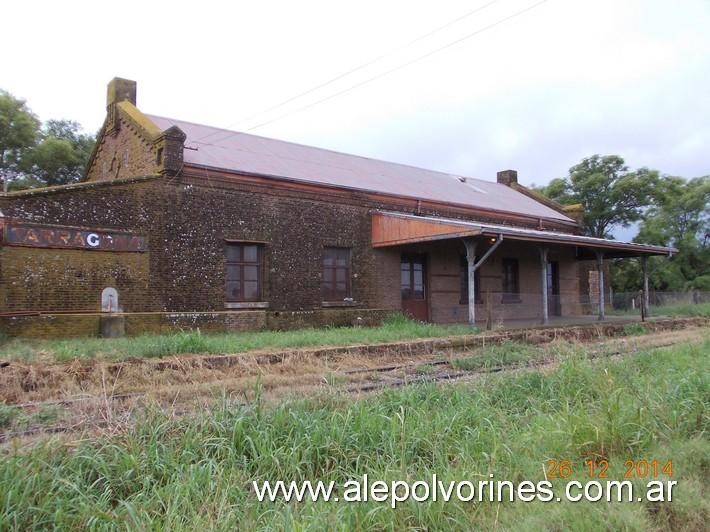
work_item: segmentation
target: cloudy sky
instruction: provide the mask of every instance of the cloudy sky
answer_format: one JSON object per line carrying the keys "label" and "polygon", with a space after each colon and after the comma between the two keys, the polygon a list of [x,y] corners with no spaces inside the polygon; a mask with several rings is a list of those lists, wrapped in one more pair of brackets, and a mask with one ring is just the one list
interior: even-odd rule
{"label": "cloudy sky", "polygon": [[[138,80],[138,106],[146,112],[491,180],[498,169],[517,168],[522,183],[542,183],[564,174],[583,157],[596,153],[622,155],[631,167],[648,166],[666,173],[691,177],[710,173],[710,0],[562,0],[322,1],[126,1],[109,4],[101,2],[11,0],[2,7],[0,87],[24,99],[41,119],[68,118],[79,121],[89,132],[97,130],[105,115],[105,85],[114,75]],[[267,112],[271,107],[306,92],[303,96]]]}

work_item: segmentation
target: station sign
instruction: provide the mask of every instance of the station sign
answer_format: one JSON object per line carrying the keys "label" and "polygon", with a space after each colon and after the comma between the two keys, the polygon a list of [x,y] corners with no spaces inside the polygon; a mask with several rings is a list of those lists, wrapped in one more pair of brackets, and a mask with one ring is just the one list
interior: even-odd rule
{"label": "station sign", "polygon": [[145,237],[126,232],[60,226],[40,225],[28,223],[6,222],[3,229],[3,245],[45,248],[57,248],[128,252],[140,252],[147,251],[147,241]]}

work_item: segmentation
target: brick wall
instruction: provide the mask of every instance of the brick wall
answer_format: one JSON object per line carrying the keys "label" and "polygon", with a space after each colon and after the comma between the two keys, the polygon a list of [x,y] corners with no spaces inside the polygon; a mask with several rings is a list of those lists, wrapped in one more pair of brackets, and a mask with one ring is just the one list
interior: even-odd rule
{"label": "brick wall", "polygon": [[48,249],[4,246],[0,248],[0,300],[4,311],[42,310],[49,311],[68,310],[101,311],[101,291],[108,286],[116,288],[119,294],[119,305],[125,311],[141,310],[150,306],[149,295],[149,253],[122,253],[58,249]]}
{"label": "brick wall", "polygon": [[[480,303],[476,304],[476,321],[486,321],[485,297],[487,291],[490,297],[494,321],[523,320],[533,320],[542,318],[542,305],[539,249],[537,245],[523,242],[504,241],[501,245],[480,267]],[[464,323],[468,321],[468,305],[461,302],[460,260],[466,253],[461,241],[445,241],[411,248],[411,252],[424,253],[428,255],[430,311],[430,316],[433,321],[441,323]],[[561,247],[550,247],[548,260],[559,262],[559,272],[561,314],[568,316],[581,314],[576,263],[573,249]],[[515,302],[503,302],[501,294],[502,288],[502,261],[505,257],[519,260],[520,300]],[[480,248],[479,257],[485,252],[485,248]]]}
{"label": "brick wall", "polygon": [[[144,253],[122,253],[76,250],[39,249],[5,246],[0,249],[0,294],[3,311],[43,310],[99,310],[101,290],[109,285],[117,288],[122,309],[131,312],[211,312],[225,310],[225,239],[264,242],[264,266],[263,299],[269,303],[268,311],[304,312],[321,309],[321,254],[324,246],[339,246],[352,248],[352,292],[355,308],[399,308],[398,286],[387,285],[390,293],[383,293],[377,265],[382,259],[370,246],[370,209],[361,205],[347,205],[288,195],[266,194],[235,188],[227,190],[183,184],[163,178],[87,184],[58,190],[29,192],[0,198],[0,208],[6,218],[59,225],[132,231],[147,236],[149,250]],[[398,256],[390,255],[393,273],[398,276]],[[281,328],[286,319],[271,317],[270,322]]]}
{"label": "brick wall", "polygon": [[119,117],[117,121],[117,128],[99,137],[95,156],[90,167],[86,170],[86,181],[110,180],[157,173],[160,166],[157,160],[156,148],[153,143],[146,140],[131,122]]}
{"label": "brick wall", "polygon": [[[123,318],[126,336],[134,336],[147,334],[168,333],[198,329],[203,332],[242,331],[268,329],[282,330],[305,327],[327,326],[374,325],[380,324],[391,311],[384,309],[322,309],[310,311],[270,312],[263,310],[251,310],[193,313],[147,313],[113,314],[111,318]],[[107,315],[98,313],[76,314],[56,314],[49,313],[40,315],[0,316],[0,332],[11,337],[56,338],[98,336],[101,319]]]}
{"label": "brick wall", "polygon": [[549,256],[549,260],[553,261],[558,261],[559,267],[560,298],[561,308],[561,314],[564,316],[577,316],[583,314],[584,310],[580,296],[579,287],[578,267],[574,249],[567,246],[567,248],[552,249]]}
{"label": "brick wall", "polygon": [[[102,289],[109,285],[118,289],[120,304],[126,312],[207,313],[225,311],[225,239],[264,242],[263,298],[268,304],[267,312],[251,326],[285,328],[298,324],[320,324],[352,321],[363,308],[393,310],[401,308],[399,270],[401,249],[373,249],[370,243],[371,228],[370,209],[398,207],[374,202],[365,195],[354,194],[340,200],[323,194],[237,184],[216,184],[206,177],[198,185],[191,179],[159,177],[89,183],[52,190],[28,192],[0,197],[0,209],[6,218],[49,224],[134,231],[148,237],[147,253],[125,253],[4,247],[0,249],[0,310],[97,310]],[[432,320],[442,322],[466,322],[467,308],[459,303],[459,256],[465,252],[459,241],[422,247],[430,256]],[[324,245],[352,248],[351,284],[355,307],[339,312],[321,312],[321,253]],[[481,270],[482,290],[500,291],[501,256],[514,256],[520,259],[521,291],[540,294],[539,263],[536,246],[505,242]],[[560,282],[562,291],[579,298],[571,253],[560,251]],[[497,305],[498,317],[538,317],[539,305],[524,298],[520,305]],[[478,317],[483,316],[483,306],[479,304]]]}
{"label": "brick wall", "polygon": [[[581,300],[586,303],[585,307],[585,311],[593,314],[598,313],[598,292],[599,288],[597,264],[596,260],[579,261],[576,274],[578,279],[578,288]],[[611,277],[608,262],[604,262],[604,277],[605,305],[610,305],[610,295]]]}

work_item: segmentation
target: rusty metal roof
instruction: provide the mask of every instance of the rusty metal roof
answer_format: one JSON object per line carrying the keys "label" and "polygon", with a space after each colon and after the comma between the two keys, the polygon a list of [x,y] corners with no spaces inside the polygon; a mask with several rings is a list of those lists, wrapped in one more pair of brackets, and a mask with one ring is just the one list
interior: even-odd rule
{"label": "rusty metal roof", "polygon": [[176,125],[187,135],[186,146],[197,149],[186,149],[184,155],[185,163],[217,169],[291,179],[311,183],[393,195],[510,213],[565,222],[573,222],[569,217],[507,186],[486,180],[460,176],[318,148],[151,115],[147,115],[162,131]]}
{"label": "rusty metal roof", "polygon": [[[415,238],[393,239],[389,242],[383,240],[376,243],[376,247],[381,247],[430,240],[441,240],[451,238],[459,238],[468,231],[469,237],[477,234],[494,236],[503,235],[505,239],[572,245],[593,249],[609,251],[609,256],[672,255],[678,252],[676,248],[628,242],[543,230],[536,230],[510,226],[438,217],[412,215],[395,212],[375,211],[372,218],[381,218],[399,221],[404,224],[418,224],[427,223],[442,229],[423,232],[419,232],[426,235],[419,239]],[[410,236],[411,231],[402,230],[406,237]],[[376,236],[375,231],[376,224],[373,223],[373,240]],[[389,230],[390,235],[397,232]]]}

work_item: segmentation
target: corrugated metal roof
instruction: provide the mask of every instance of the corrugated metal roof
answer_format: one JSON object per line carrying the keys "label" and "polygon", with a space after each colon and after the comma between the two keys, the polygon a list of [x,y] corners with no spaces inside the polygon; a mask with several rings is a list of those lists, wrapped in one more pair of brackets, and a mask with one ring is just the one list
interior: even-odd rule
{"label": "corrugated metal roof", "polygon": [[162,131],[176,125],[187,135],[186,145],[198,150],[185,150],[184,158],[186,163],[237,172],[282,177],[307,182],[453,204],[568,222],[572,222],[570,218],[507,186],[484,180],[460,176],[318,148],[151,115],[147,115]]}
{"label": "corrugated metal roof", "polygon": [[563,244],[570,244],[592,248],[602,248],[646,254],[665,255],[676,253],[677,249],[673,248],[607,239],[550,231],[528,229],[517,227],[437,217],[410,215],[396,212],[378,211],[374,214],[410,221],[423,222],[458,226],[457,227],[480,230],[481,234],[502,235],[508,238],[533,241],[556,242]]}

